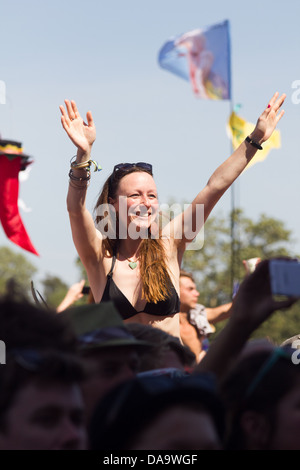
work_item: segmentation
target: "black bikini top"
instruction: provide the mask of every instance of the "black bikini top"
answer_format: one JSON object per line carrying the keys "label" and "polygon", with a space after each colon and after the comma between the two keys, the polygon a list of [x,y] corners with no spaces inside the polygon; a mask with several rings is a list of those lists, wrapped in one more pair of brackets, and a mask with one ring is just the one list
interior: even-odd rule
{"label": "black bikini top", "polygon": [[114,282],[112,277],[116,259],[115,254],[112,259],[112,265],[110,271],[107,276],[107,281],[101,301],[113,301],[119,313],[123,319],[127,319],[133,317],[133,316],[143,312],[148,314],[160,316],[168,316],[180,312],[180,301],[176,290],[171,283],[169,297],[165,300],[152,303],[147,302],[143,310],[137,311],[117,286]]}

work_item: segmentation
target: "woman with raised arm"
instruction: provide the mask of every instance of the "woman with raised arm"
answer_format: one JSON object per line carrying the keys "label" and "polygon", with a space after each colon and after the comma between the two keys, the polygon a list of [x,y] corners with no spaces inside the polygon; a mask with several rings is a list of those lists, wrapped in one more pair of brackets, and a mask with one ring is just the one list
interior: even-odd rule
{"label": "woman with raised arm", "polygon": [[179,279],[181,262],[187,245],[194,239],[201,228],[199,221],[199,207],[204,209],[203,224],[220,198],[242,172],[261,146],[271,135],[284,113],[280,108],[286,97],[276,92],[259,118],[253,131],[229,158],[218,167],[209,179],[206,185],[199,193],[185,211],[175,217],[161,228],[158,222],[158,197],[151,164],[142,162],[138,163],[124,163],[116,165],[103,187],[95,207],[96,215],[95,221],[85,205],[86,193],[90,177],[91,165],[96,165],[91,156],[92,146],[97,134],[91,112],[87,113],[87,123],[84,122],[74,101],[65,100],[65,106],[60,106],[62,126],[77,148],[76,160],[71,163],[67,205],[75,247],[86,271],[95,302],[113,300],[124,321],[151,324],[179,337]]}

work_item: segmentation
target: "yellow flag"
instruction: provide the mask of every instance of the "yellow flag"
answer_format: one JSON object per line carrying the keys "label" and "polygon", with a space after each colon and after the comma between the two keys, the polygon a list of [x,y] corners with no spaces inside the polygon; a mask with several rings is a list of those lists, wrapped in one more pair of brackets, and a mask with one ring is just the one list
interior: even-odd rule
{"label": "yellow flag", "polygon": [[[228,123],[228,129],[232,142],[233,149],[235,150],[254,129],[255,125],[251,123],[246,121],[240,117],[233,111],[230,116]],[[248,168],[254,164],[265,159],[272,148],[281,148],[280,130],[275,130],[271,136],[263,145],[263,150],[258,150],[256,154],[249,163],[246,168]]]}

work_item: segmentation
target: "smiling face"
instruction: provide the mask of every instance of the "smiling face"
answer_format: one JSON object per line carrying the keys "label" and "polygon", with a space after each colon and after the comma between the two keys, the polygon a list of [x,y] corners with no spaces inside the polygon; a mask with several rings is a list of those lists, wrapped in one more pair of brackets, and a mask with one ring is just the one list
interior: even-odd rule
{"label": "smiling face", "polygon": [[158,202],[156,185],[153,178],[149,173],[142,171],[137,171],[126,175],[120,180],[115,198],[112,202],[119,218],[120,230],[125,229],[127,234],[133,238],[137,238],[148,233],[149,228],[156,218],[158,210]]}

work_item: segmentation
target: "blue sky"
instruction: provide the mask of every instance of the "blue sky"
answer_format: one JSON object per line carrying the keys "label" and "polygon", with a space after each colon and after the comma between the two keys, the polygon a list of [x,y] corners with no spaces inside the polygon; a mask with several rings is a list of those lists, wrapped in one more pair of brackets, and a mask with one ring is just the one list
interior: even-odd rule
{"label": "blue sky", "polygon": [[[236,203],[250,218],[257,219],[262,213],[283,221],[295,238],[294,250],[300,254],[299,182],[300,170],[299,146],[300,120],[300,104],[293,103],[293,82],[300,79],[300,4],[297,0],[277,1],[254,1],[246,5],[235,0],[209,2],[166,0],[137,1],[63,0],[58,1],[13,0],[1,3],[1,55],[0,78],[6,85],[6,104],[0,104],[0,133],[2,138],[22,141],[25,150],[34,160],[28,180],[20,183],[20,196],[32,212],[21,212],[23,222],[40,257],[31,255],[10,242],[0,229],[0,246],[8,246],[16,252],[24,254],[38,269],[36,283],[47,274],[61,277],[69,285],[78,280],[78,272],[75,266],[76,253],[72,240],[66,206],[69,162],[76,150],[61,127],[59,107],[65,98],[75,99],[81,113],[92,110],[97,129],[97,137],[92,157],[102,165],[102,173],[93,173],[86,204],[92,209],[102,185],[116,163],[123,161],[147,161],[152,163],[161,204],[173,199],[179,202],[190,201],[203,188],[212,172],[230,153],[231,147],[226,132],[226,124],[230,110],[230,101],[203,101],[195,98],[189,84],[159,67],[157,61],[158,51],[168,38],[229,19],[231,30],[232,104],[241,104],[240,115],[254,123],[274,92],[286,93],[285,114],[278,127],[281,133],[282,148],[272,151],[264,162],[256,164],[243,174],[235,185]],[[231,208],[231,191],[227,191],[212,213],[227,216]]]}

